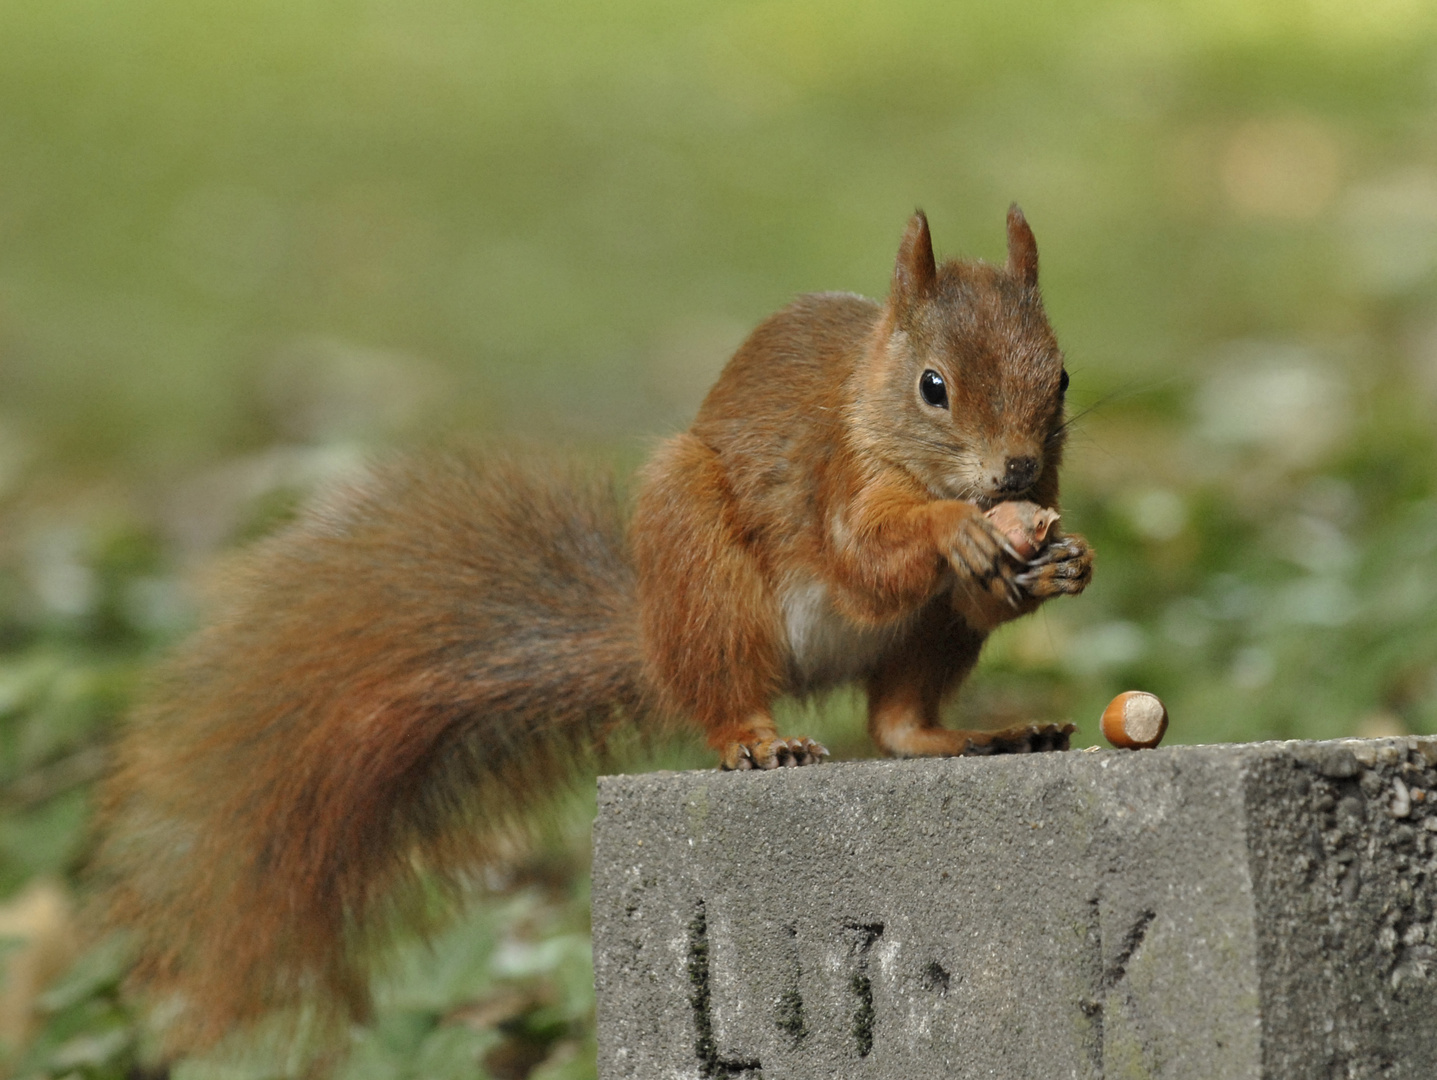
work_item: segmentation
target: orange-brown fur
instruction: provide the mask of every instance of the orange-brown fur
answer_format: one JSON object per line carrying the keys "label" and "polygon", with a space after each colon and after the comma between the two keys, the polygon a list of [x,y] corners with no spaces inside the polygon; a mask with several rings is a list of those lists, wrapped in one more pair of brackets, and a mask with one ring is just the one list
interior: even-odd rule
{"label": "orange-brown fur", "polygon": [[[1092,558],[1081,538],[1058,536],[1031,562],[1017,560],[982,511],[1008,497],[1056,508],[1063,433],[1062,360],[1040,305],[1033,237],[1016,208],[1010,213],[1008,265],[934,261],[925,218],[916,214],[904,238],[886,305],[838,293],[803,297],[761,325],[730,361],[689,431],[664,443],[644,471],[630,523],[612,483],[551,463],[521,464],[463,455],[418,457],[385,466],[236,558],[212,621],[164,666],[123,741],[102,801],[105,836],[97,871],[108,921],[137,935],[139,986],[183,1002],[170,1044],[194,1048],[273,1009],[311,1003],[333,1016],[362,1015],[367,1003],[365,957],[399,918],[421,915],[424,874],[448,883],[495,856],[533,808],[571,775],[604,759],[611,729],[624,722],[649,733],[672,721],[697,724],[727,767],[812,763],[827,752],[807,739],[780,739],[770,712],[775,698],[856,680],[870,695],[870,731],[881,750],[902,756],[1063,747],[1069,729],[1050,725],[990,734],[941,728],[938,708],[970,671],[991,628],[1087,582]],[[949,398],[942,410],[920,399],[917,378],[927,369],[941,373]]]}

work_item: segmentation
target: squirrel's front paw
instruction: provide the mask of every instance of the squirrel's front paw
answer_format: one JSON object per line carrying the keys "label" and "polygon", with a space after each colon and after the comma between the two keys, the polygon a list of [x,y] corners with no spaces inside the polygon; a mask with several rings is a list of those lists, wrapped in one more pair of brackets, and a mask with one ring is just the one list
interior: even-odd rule
{"label": "squirrel's front paw", "polygon": [[986,517],[975,514],[964,519],[955,534],[948,555],[949,562],[957,576],[959,591],[970,596],[975,592],[985,593],[1015,609],[1026,597],[1019,580],[1024,564],[1003,532]]}
{"label": "squirrel's front paw", "polygon": [[721,766],[725,770],[771,769],[779,767],[807,765],[821,763],[830,753],[822,744],[810,739],[800,737],[788,739],[779,738],[730,743],[723,752]]}
{"label": "squirrel's front paw", "polygon": [[1061,595],[1072,595],[1080,593],[1087,587],[1092,575],[1093,552],[1084,538],[1078,535],[1070,535],[1052,540],[1045,549],[1027,563],[1027,569],[1016,575],[1015,581],[1029,596],[1040,599]]}

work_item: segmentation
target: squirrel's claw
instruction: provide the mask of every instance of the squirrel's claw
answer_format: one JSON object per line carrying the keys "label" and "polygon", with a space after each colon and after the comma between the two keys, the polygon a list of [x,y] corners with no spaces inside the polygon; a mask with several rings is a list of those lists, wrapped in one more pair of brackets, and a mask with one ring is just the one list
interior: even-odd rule
{"label": "squirrel's claw", "polygon": [[1047,565],[1065,556],[1071,557],[1071,546],[1066,538],[1061,538],[1052,541],[1029,559],[1024,561],[1028,567],[1033,568]]}
{"label": "squirrel's claw", "polygon": [[807,738],[797,737],[789,739],[766,739],[748,743],[731,743],[722,756],[721,769],[728,771],[790,767],[817,764],[830,755],[828,749],[820,743]]}
{"label": "squirrel's claw", "polygon": [[966,519],[955,537],[948,554],[949,561],[958,575],[960,586],[966,590],[975,586],[1017,611],[1028,598],[1025,591],[1018,583],[1017,569],[1025,564],[1008,539],[988,518],[979,515]]}
{"label": "squirrel's claw", "polygon": [[1014,581],[1030,596],[1041,599],[1064,594],[1077,594],[1084,590],[1091,579],[1093,555],[1085,540],[1079,536],[1066,536],[1052,542],[1045,550],[1028,562],[1026,570],[1015,576]]}

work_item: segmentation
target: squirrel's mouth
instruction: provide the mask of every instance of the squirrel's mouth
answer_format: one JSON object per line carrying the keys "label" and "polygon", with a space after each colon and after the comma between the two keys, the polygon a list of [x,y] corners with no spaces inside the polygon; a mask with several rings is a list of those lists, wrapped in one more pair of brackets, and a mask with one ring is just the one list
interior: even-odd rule
{"label": "squirrel's mouth", "polygon": [[1024,502],[1032,500],[1032,488],[1019,492],[1008,492],[998,495],[982,495],[973,497],[970,501],[986,512],[996,506],[1006,502]]}
{"label": "squirrel's mouth", "polygon": [[971,503],[986,512],[1002,502],[1029,499],[1031,487],[1022,491],[1003,490],[995,485],[985,482],[986,478],[965,468],[959,468],[941,473],[926,485],[936,498],[949,499]]}
{"label": "squirrel's mouth", "polygon": [[1014,497],[1007,494],[990,494],[976,490],[972,484],[954,484],[950,483],[932,489],[934,496],[941,499],[948,499],[970,503],[986,512],[996,505]]}

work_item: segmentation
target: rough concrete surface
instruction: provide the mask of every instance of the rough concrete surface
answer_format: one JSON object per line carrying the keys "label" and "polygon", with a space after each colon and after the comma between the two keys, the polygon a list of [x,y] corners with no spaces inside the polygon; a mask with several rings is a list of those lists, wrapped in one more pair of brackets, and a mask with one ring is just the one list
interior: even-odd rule
{"label": "rough concrete surface", "polygon": [[708,1078],[1164,1078],[1367,1078],[1433,1080],[1437,1066],[1437,738],[1298,742],[827,765],[762,773],[673,773],[603,778],[595,834],[594,939],[602,1080]]}

